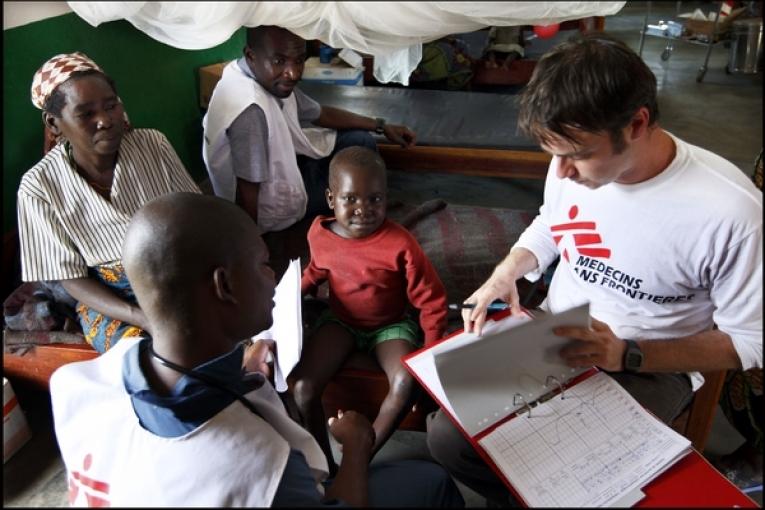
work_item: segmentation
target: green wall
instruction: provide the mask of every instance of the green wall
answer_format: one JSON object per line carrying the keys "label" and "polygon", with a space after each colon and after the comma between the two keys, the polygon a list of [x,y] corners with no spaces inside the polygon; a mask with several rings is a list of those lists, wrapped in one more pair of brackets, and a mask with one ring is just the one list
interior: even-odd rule
{"label": "green wall", "polygon": [[201,123],[203,112],[199,106],[197,69],[202,66],[238,57],[245,42],[244,28],[237,31],[227,42],[208,50],[182,50],[157,42],[125,21],[109,22],[94,28],[75,14],[71,13],[3,31],[3,60],[3,232],[16,225],[16,192],[22,175],[42,158],[43,130],[40,111],[31,104],[30,89],[33,76],[40,65],[55,54],[81,51],[90,57],[114,79],[132,124],[137,127],[154,127],[166,135],[194,179],[200,181],[207,176],[201,156],[202,127]]}

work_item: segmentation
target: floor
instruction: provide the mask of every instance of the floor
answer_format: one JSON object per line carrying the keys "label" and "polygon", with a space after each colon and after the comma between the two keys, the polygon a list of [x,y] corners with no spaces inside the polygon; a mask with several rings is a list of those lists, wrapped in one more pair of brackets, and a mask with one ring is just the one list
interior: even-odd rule
{"label": "floor", "polygon": [[[729,75],[725,71],[729,51],[720,44],[713,48],[707,71],[702,83],[696,83],[696,75],[704,59],[705,47],[679,42],[666,62],[660,59],[666,41],[653,37],[646,37],[642,56],[657,76],[660,96],[661,124],[676,135],[719,154],[737,164],[747,175],[751,175],[755,159],[762,149],[762,75]],[[3,466],[4,507],[67,507],[65,473],[52,432],[47,396],[43,393],[17,392],[33,432],[33,438]],[[419,202],[438,196],[451,203],[525,209],[536,209],[541,203],[542,181],[471,178],[442,174],[409,174],[390,172],[390,198],[410,202]],[[606,20],[606,31],[621,38],[637,51],[639,45],[639,33],[647,7],[646,2],[629,2],[620,13]],[[408,457],[429,458],[423,433],[398,431],[378,454],[374,462]],[[731,452],[744,441],[718,411],[705,455],[711,457]],[[650,24],[675,15],[676,2],[653,2]],[[460,486],[468,507],[486,507],[485,500],[465,487]],[[712,2],[683,2],[682,11],[689,11],[698,6],[708,10]],[[749,494],[762,506],[762,493],[761,489]]]}

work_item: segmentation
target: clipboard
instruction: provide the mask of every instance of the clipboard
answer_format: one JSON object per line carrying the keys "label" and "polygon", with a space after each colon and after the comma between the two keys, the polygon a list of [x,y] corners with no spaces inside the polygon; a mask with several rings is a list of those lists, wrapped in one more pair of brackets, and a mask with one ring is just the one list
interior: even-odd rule
{"label": "clipboard", "polygon": [[[520,317],[504,312],[493,315],[480,338],[473,334],[458,332],[427,348],[420,349],[402,359],[406,368],[430,394],[484,460],[517,498],[527,506],[633,506],[645,497],[642,488],[691,451],[690,442],[643,409],[615,380],[595,367],[573,370],[551,356],[569,341],[551,333],[553,327],[564,325],[589,325],[589,306],[585,304],[562,313],[535,317],[526,310]],[[529,383],[517,384],[519,377],[505,373],[524,369]],[[489,385],[488,396],[481,397],[485,387]]]}
{"label": "clipboard", "polygon": [[[515,413],[528,412],[542,401],[561,391],[578,376],[587,372],[591,368],[571,368],[566,365],[557,353],[569,341],[552,333],[553,328],[566,325],[590,327],[589,305],[585,304],[558,314],[527,314],[529,319],[521,321],[511,327],[488,335],[484,334],[479,341],[470,342],[457,348],[444,350],[434,355],[434,362],[438,378],[453,409],[454,415],[459,417],[467,433],[473,437],[490,425]],[[527,338],[531,341],[517,341]]]}

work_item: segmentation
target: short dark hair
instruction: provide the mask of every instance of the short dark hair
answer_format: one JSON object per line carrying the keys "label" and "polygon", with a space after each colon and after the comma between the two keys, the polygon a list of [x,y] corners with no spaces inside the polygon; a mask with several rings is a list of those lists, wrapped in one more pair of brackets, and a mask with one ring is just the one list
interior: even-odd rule
{"label": "short dark hair", "polygon": [[602,33],[589,33],[571,39],[555,47],[538,61],[530,80],[520,95],[519,129],[540,142],[548,141],[551,133],[576,143],[576,139],[571,130],[575,129],[593,133],[606,132],[610,134],[616,152],[620,152],[624,144],[622,129],[629,124],[635,113],[642,107],[647,107],[649,114],[649,125],[653,125],[659,118],[656,77],[640,57],[622,41]]}
{"label": "short dark hair", "polygon": [[64,82],[56,87],[46,100],[43,106],[43,111],[59,119],[66,102],[65,96],[61,90],[61,85],[75,79],[92,75],[100,75],[108,83],[116,95],[117,93],[116,84],[112,78],[100,71],[93,69],[73,72],[69,78]]}
{"label": "short dark hair", "polygon": [[[142,206],[131,218],[123,244],[123,263],[139,303],[143,307],[154,308],[161,305],[164,311],[174,316],[184,315],[195,310],[195,297],[188,292],[196,282],[209,276],[213,267],[233,263],[244,258],[251,261],[252,255],[247,249],[249,241],[244,234],[249,227],[259,233],[258,227],[242,208],[230,201],[216,196],[187,192],[172,192],[153,199]],[[173,306],[167,306],[167,300],[172,295]],[[266,245],[258,245],[259,249],[266,249]]]}
{"label": "short dark hair", "polygon": [[385,162],[377,151],[364,146],[351,146],[338,151],[332,159],[329,166],[329,184],[331,188],[337,177],[337,174],[340,170],[340,165],[348,165],[359,168],[363,168],[381,175],[385,178],[386,172]]}
{"label": "short dark hair", "polygon": [[262,47],[265,36],[268,32],[273,30],[283,32],[299,39],[299,36],[284,28],[276,25],[262,25],[248,28],[246,34],[246,43],[249,48],[253,50],[256,50]]}

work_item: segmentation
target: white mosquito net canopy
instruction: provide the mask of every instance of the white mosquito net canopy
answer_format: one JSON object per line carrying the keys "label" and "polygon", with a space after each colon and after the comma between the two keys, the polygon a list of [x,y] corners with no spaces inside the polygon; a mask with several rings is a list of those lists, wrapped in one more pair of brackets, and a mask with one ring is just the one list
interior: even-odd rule
{"label": "white mosquito net canopy", "polygon": [[448,35],[469,32],[490,26],[547,25],[590,16],[606,16],[616,14],[627,2],[328,2],[150,2],[67,2],[73,11],[93,26],[106,22],[124,19],[154,39],[174,47],[193,50],[210,48],[225,42],[240,28],[264,25],[276,25],[285,28],[307,40],[317,39],[334,48],[347,48],[374,56],[374,77],[381,82],[398,82],[406,85],[410,75],[421,60],[422,44]]}

